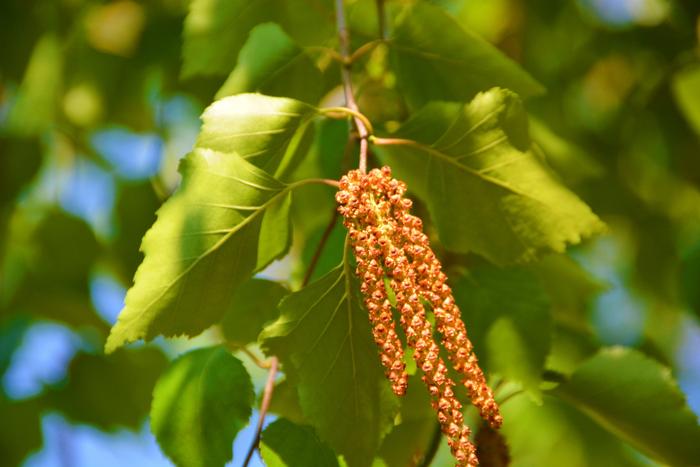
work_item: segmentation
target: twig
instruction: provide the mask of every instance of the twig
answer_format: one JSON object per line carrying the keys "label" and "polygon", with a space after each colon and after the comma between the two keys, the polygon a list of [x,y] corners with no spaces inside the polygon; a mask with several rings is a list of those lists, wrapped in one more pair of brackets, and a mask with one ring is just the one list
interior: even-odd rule
{"label": "twig", "polygon": [[338,215],[338,211],[334,208],[332,217],[323,233],[321,238],[312,257],[311,261],[302,282],[302,287],[307,285],[313,273],[320,258],[322,252],[335,226]]}
{"label": "twig", "polygon": [[249,449],[242,467],[247,467],[255,450],[258,448],[265,417],[269,408],[274,388],[275,379],[277,374],[278,366],[278,361],[277,357],[270,357],[270,366],[259,413],[255,436],[254,440]]}
{"label": "twig", "polygon": [[383,40],[373,40],[366,43],[356,49],[352,54],[349,59],[350,64],[353,64],[360,58],[371,51],[380,44],[384,42]]}
{"label": "twig", "polygon": [[[356,112],[360,112],[353,93],[352,87],[350,41],[349,32],[347,27],[343,0],[336,0],[336,20],[339,42],[340,55],[344,58],[341,70],[346,106]],[[364,173],[367,168],[368,138],[370,134],[362,119],[355,117],[354,119],[360,140],[360,151],[359,170]]]}
{"label": "twig", "polygon": [[261,359],[246,347],[243,346],[238,349],[251,359],[255,365],[263,369],[269,369],[271,366],[271,360],[265,361],[261,360]]}

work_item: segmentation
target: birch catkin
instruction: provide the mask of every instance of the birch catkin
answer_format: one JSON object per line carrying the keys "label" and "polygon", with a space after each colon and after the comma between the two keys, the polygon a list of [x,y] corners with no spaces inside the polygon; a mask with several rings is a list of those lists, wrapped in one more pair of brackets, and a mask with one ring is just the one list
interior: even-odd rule
{"label": "birch catkin", "polygon": [[[486,382],[470,341],[439,261],[430,247],[427,236],[423,233],[421,220],[409,213],[412,202],[404,196],[406,187],[404,183],[392,178],[390,168],[384,167],[365,174],[357,170],[352,171],[342,178],[336,198],[351,240],[357,261],[356,272],[361,282],[361,290],[373,329],[373,337],[379,349],[381,363],[396,395],[404,395],[407,384],[403,348],[396,331],[392,315],[393,306],[388,297],[384,279],[390,284],[396,298],[395,304],[408,345],[414,350],[413,357],[422,372],[441,426],[459,466],[474,466],[478,464],[475,448],[469,438],[470,430],[463,422],[462,405],[456,397],[454,391],[455,382],[449,377],[447,365],[439,355],[440,348],[433,338],[433,328],[427,317],[428,310],[434,314],[436,326],[442,337],[441,341],[455,370],[462,375],[462,382],[468,390],[472,402],[479,410],[482,417],[494,428],[501,426],[502,420],[492,392]],[[423,305],[424,301],[431,306],[429,310]]]}

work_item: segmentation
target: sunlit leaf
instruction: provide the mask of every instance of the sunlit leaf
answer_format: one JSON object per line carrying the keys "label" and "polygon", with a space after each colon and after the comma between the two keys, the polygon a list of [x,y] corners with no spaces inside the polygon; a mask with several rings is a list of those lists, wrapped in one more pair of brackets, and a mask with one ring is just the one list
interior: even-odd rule
{"label": "sunlit leaf", "polygon": [[553,392],[571,403],[614,434],[624,439],[640,450],[667,464],[688,466],[700,464],[700,427],[697,416],[687,406],[684,396],[671,376],[669,369],[664,367],[635,350],[616,347],[603,350],[580,366],[567,381],[556,388]]}
{"label": "sunlit leaf", "polygon": [[237,64],[217,94],[217,98],[248,92],[258,92],[272,96],[283,96],[314,104],[320,99],[323,88],[323,76],[308,55],[286,35],[279,25],[272,23],[264,23],[254,28],[240,53]]}
{"label": "sunlit leaf", "polygon": [[220,99],[207,108],[202,116],[203,124],[196,145],[200,148],[210,149],[224,153],[235,153],[244,159],[271,174],[283,172],[289,164],[303,131],[316,112],[313,107],[292,99],[265,96],[258,94],[243,94]]}
{"label": "sunlit leaf", "polygon": [[393,52],[398,84],[411,106],[419,107],[433,100],[466,101],[479,92],[498,86],[508,88],[524,97],[542,93],[543,87],[503,53],[473,33],[464,29],[442,9],[424,2],[416,2],[401,15],[389,44]]}
{"label": "sunlit leaf", "polygon": [[228,308],[235,288],[287,250],[289,243],[288,213],[290,198],[289,186],[279,182],[235,154],[223,154],[212,150],[196,149],[182,163],[183,184],[158,212],[158,220],[144,238],[142,248],[146,256],[135,276],[134,285],[127,293],[126,304],[110,334],[106,347],[109,352],[124,344],[139,339],[151,339],[159,334],[170,336],[182,334],[195,335],[221,319]]}
{"label": "sunlit leaf", "polygon": [[331,449],[318,438],[311,427],[297,425],[285,419],[278,419],[267,427],[262,434],[260,449],[261,455],[267,467],[335,467],[339,465],[335,455]]}
{"label": "sunlit leaf", "polygon": [[329,443],[339,455],[343,455],[350,466],[366,466],[374,456],[382,438],[391,426],[397,405],[380,365],[376,348],[372,340],[367,314],[361,305],[359,287],[349,264],[345,263],[305,288],[286,297],[280,305],[280,318],[264,330],[260,337],[265,352],[280,357],[286,372],[291,372],[298,383],[298,391],[302,409],[307,419],[315,428],[320,438]]}
{"label": "sunlit leaf", "polygon": [[603,429],[587,417],[557,398],[545,394],[542,403],[536,403],[527,397],[515,396],[500,407],[505,421],[500,431],[505,437],[511,459],[510,467],[528,467],[532,466],[545,467],[586,467],[607,465],[625,467],[639,467],[652,465],[620,440]]}
{"label": "sunlit leaf", "polygon": [[399,130],[396,136],[405,140],[403,144],[382,146],[381,150],[399,178],[404,179],[417,195],[426,200],[442,241],[447,248],[459,252],[473,251],[498,264],[528,261],[547,251],[563,252],[567,244],[576,244],[584,238],[602,230],[603,224],[577,196],[565,188],[546,164],[531,151],[526,115],[517,96],[506,90],[494,89],[478,95],[470,104],[433,103],[426,106]]}
{"label": "sunlit leaf", "polygon": [[179,467],[209,467],[222,466],[232,459],[232,443],[237,433],[248,423],[254,398],[253,387],[249,376],[242,363],[222,347],[211,347],[191,351],[175,360],[158,381],[154,390],[151,412],[151,428],[161,448]]}
{"label": "sunlit leaf", "polygon": [[277,318],[279,314],[277,306],[280,301],[288,292],[286,288],[275,282],[259,279],[252,279],[241,286],[234,295],[230,308],[226,313],[221,324],[224,337],[228,343],[242,346],[256,341],[258,336],[265,324]]}

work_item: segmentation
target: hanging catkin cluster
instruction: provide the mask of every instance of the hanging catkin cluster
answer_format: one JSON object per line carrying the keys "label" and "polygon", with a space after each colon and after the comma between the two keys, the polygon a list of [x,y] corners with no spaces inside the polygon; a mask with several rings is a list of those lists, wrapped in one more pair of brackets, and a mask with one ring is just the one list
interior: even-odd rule
{"label": "hanging catkin cluster", "polygon": [[[440,349],[433,338],[433,328],[425,313],[432,311],[442,344],[446,350],[453,368],[462,376],[462,383],[467,388],[472,402],[479,410],[482,417],[495,429],[503,423],[498,408],[479,365],[445,275],[422,229],[422,220],[408,213],[413,203],[403,196],[407,188],[404,183],[392,178],[390,169],[385,167],[365,173],[355,170],[342,177],[336,199],[348,230],[357,261],[356,273],[361,281],[361,290],[373,329],[373,337],[379,348],[382,365],[395,393],[403,396],[407,386],[403,348],[396,331],[392,313],[393,306],[399,311],[401,325],[408,344],[414,350],[413,357],[422,372],[441,426],[459,466],[474,466],[478,464],[475,448],[469,439],[470,429],[463,424],[462,406],[454,394],[455,383],[448,375],[448,368],[439,354]],[[394,306],[388,295],[386,282],[396,296]]]}

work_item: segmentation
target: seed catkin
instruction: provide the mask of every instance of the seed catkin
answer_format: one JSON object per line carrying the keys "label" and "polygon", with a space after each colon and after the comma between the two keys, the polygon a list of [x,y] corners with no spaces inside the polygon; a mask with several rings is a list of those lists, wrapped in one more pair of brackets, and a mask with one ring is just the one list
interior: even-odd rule
{"label": "seed catkin", "polygon": [[[477,466],[476,448],[469,439],[470,429],[463,424],[462,405],[454,393],[455,382],[448,376],[448,368],[439,354],[440,348],[433,338],[433,328],[427,317],[428,310],[434,314],[436,326],[442,337],[441,341],[455,370],[459,373],[473,403],[479,410],[482,417],[495,429],[502,424],[502,418],[466,333],[466,329],[439,261],[430,247],[428,237],[423,233],[421,220],[409,213],[412,201],[404,197],[406,185],[392,177],[388,166],[365,174],[357,170],[351,171],[340,180],[340,189],[336,197],[357,261],[356,272],[361,282],[361,290],[373,329],[373,337],[379,349],[381,363],[396,395],[404,395],[407,385],[403,347],[397,334],[392,314],[393,307],[397,309],[408,346],[414,350],[413,357],[423,374],[423,380],[427,386],[443,432],[446,436],[458,466]],[[393,305],[389,299],[385,279],[396,297]]]}

